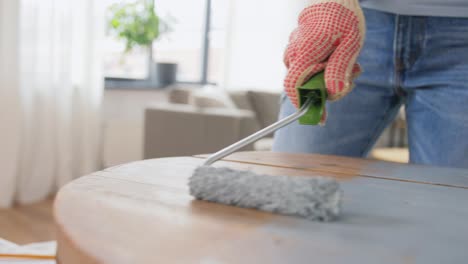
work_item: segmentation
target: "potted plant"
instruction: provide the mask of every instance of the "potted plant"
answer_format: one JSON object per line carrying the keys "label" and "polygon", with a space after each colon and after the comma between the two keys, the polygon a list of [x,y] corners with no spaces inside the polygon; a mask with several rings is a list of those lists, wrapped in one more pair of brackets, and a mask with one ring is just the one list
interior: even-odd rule
{"label": "potted plant", "polygon": [[157,40],[162,35],[170,31],[169,25],[156,14],[153,0],[140,0],[130,3],[123,3],[115,4],[110,7],[110,11],[111,15],[108,21],[109,30],[119,39],[125,41],[125,51],[126,53],[138,46],[147,48],[149,53],[148,60],[148,64],[149,80],[152,85],[166,86],[175,82],[176,80],[177,64],[173,63],[154,63],[153,58],[153,42]]}

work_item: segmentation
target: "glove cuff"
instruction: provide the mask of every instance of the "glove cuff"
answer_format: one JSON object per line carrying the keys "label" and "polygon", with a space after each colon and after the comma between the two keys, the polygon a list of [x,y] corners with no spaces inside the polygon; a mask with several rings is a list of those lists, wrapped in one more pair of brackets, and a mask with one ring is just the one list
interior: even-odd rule
{"label": "glove cuff", "polygon": [[304,9],[301,13],[299,17],[299,23],[305,21],[303,20],[307,20],[308,15],[306,15],[310,12],[306,12],[310,9],[315,7],[314,6],[327,3],[333,3],[341,5],[346,8],[356,13],[362,13],[362,10],[359,3],[359,0],[309,0],[309,4],[307,8]]}
{"label": "glove cuff", "polygon": [[334,3],[340,4],[350,9],[360,8],[359,0],[309,0],[309,5],[313,5],[323,3],[333,2]]}

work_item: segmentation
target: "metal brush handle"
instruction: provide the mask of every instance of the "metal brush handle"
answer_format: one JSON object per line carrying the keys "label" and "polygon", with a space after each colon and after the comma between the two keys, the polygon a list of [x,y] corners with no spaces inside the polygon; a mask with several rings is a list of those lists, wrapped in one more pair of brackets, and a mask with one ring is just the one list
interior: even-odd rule
{"label": "metal brush handle", "polygon": [[213,154],[208,157],[204,164],[204,165],[208,166],[240,149],[245,146],[254,142],[297,120],[301,117],[306,114],[309,108],[314,101],[312,97],[309,97],[299,110],[293,114],[253,134]]}

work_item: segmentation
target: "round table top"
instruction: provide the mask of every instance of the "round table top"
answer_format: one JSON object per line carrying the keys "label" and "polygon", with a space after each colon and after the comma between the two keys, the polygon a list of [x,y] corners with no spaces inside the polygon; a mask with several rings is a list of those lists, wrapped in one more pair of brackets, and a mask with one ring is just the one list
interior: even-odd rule
{"label": "round table top", "polygon": [[468,201],[468,172],[464,170],[446,169],[396,164],[366,160],[315,155],[287,154],[264,152],[260,153],[239,153],[229,157],[230,161],[217,162],[214,166],[225,166],[265,173],[310,176],[330,176],[340,180],[345,194],[343,215],[335,222],[323,223],[195,200],[188,193],[187,181],[193,170],[203,162],[201,157],[166,158],[136,162],[111,168],[77,179],[60,190],[54,206],[58,240],[58,263],[250,263],[308,263],[315,262],[340,263],[345,260],[349,263],[443,263],[456,263],[467,258],[466,247],[468,240],[468,210],[466,206],[459,206],[457,201]]}

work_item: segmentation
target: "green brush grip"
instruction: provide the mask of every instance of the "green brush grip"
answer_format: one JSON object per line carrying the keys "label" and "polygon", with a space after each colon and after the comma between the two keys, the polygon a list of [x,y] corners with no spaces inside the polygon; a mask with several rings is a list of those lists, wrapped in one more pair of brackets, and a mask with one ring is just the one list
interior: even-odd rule
{"label": "green brush grip", "polygon": [[303,125],[315,125],[319,124],[322,116],[325,110],[325,105],[327,97],[327,91],[324,78],[324,72],[320,72],[312,77],[310,80],[303,85],[297,88],[297,93],[299,97],[299,108],[303,105],[309,97],[313,97],[313,103],[309,108],[306,114],[299,119],[299,123]]}

